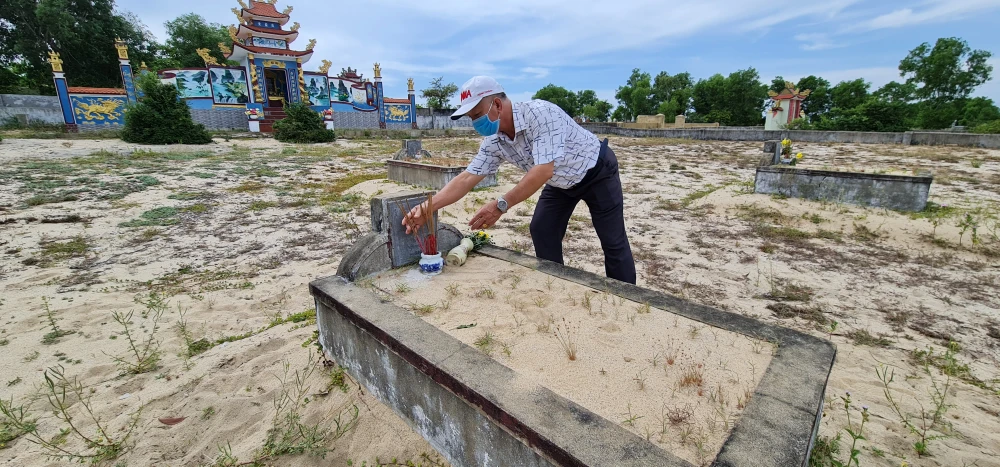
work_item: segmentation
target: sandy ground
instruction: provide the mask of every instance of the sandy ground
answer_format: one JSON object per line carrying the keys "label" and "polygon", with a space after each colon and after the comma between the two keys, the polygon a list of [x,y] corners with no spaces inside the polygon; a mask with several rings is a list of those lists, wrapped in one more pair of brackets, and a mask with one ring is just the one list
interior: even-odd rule
{"label": "sandy ground", "polygon": [[697,466],[715,458],[761,379],[775,349],[770,343],[709,326],[610,294],[492,258],[474,255],[462,266],[448,266],[441,274],[427,277],[414,268],[402,268],[375,276],[370,283],[379,294],[417,315],[453,337],[488,354],[524,378],[510,382],[511,387],[543,386],[632,431]]}
{"label": "sandy ground", "polygon": [[[274,399],[283,394],[301,392],[297,412],[304,424],[343,428],[324,437],[325,463],[338,465],[411,460],[437,466],[435,452],[401,420],[348,379],[346,393],[332,384],[336,363],[319,361],[312,340],[308,281],[335,273],[341,255],[368,227],[367,198],[376,192],[407,189],[386,181],[381,161],[399,149],[399,141],[358,140],[308,146],[285,145],[270,139],[236,139],[202,147],[140,147],[112,140],[6,140],[0,149],[0,397],[21,406],[45,392],[44,373],[57,365],[87,388],[94,412],[118,441],[136,410],[143,407],[121,460],[128,465],[209,465],[219,458],[220,446],[245,462],[264,446],[275,420]],[[862,405],[871,413],[858,447],[863,465],[994,466],[1000,449],[998,389],[1000,346],[997,219],[1000,208],[1000,152],[966,148],[823,144],[795,145],[805,156],[800,166],[816,168],[848,166],[890,171],[932,171],[931,201],[942,208],[918,215],[752,194],[753,167],[760,157],[760,144],[613,138],[626,194],[626,220],[642,285],[832,339],[839,346],[820,435],[825,440],[842,433],[840,460],[850,446],[841,396],[850,391],[853,404],[850,421],[857,427]],[[927,434],[948,436],[927,442],[927,455],[918,457],[911,434],[887,401],[875,368],[881,364],[896,370],[891,392],[900,410],[919,426],[921,406],[933,413],[933,388],[947,386],[943,415]],[[585,206],[580,204],[564,243],[568,265],[603,273],[600,248]],[[134,311],[129,329],[140,342],[153,331],[161,356],[155,370],[132,376],[115,364],[115,356],[130,361],[128,340],[113,314]],[[527,227],[535,204],[530,201],[515,207],[491,230],[498,245],[533,253]],[[520,175],[506,166],[498,188],[473,193],[444,211],[441,219],[463,229],[479,205],[512,187]],[[4,465],[63,465],[21,436],[0,451]],[[436,156],[463,158],[478,146],[476,139],[426,139],[423,146]],[[49,440],[62,427],[43,396],[29,404],[42,436]],[[158,326],[144,304],[152,292],[168,302]],[[93,436],[94,426],[72,397],[70,410],[84,435]],[[315,465],[315,456],[285,455],[273,465]],[[72,452],[86,452],[81,439],[71,433],[62,446]],[[295,391],[294,372],[313,368],[303,390]],[[959,344],[953,361],[941,358],[951,340]],[[280,383],[287,362],[291,377]]]}

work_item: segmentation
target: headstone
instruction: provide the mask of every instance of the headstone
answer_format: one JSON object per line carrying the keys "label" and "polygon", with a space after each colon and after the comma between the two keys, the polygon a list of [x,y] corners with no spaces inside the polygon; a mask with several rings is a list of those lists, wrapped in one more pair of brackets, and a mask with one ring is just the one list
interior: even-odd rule
{"label": "headstone", "polygon": [[682,115],[677,115],[675,118],[674,127],[677,128],[684,128],[686,123],[686,119],[685,115],[681,114]]}
{"label": "headstone", "polygon": [[774,140],[764,141],[763,149],[764,155],[763,155],[759,164],[761,166],[767,166],[777,164],[780,160],[782,147],[780,141]]}
{"label": "headstone", "polygon": [[[386,234],[388,238],[389,256],[393,268],[415,263],[419,261],[421,253],[418,243],[412,234],[406,234],[406,228],[401,224],[405,214],[400,208],[407,211],[425,201],[428,195],[434,195],[434,191],[413,191],[373,197],[371,203],[372,231]],[[435,225],[437,223],[438,215],[435,211],[434,216]],[[439,242],[439,251],[443,247]]]}
{"label": "headstone", "polygon": [[18,123],[21,127],[26,127],[29,123],[29,118],[27,114],[15,114],[16,119]]}
{"label": "headstone", "polygon": [[402,141],[402,148],[394,155],[393,159],[396,160],[419,159],[423,157],[431,157],[430,153],[422,149],[422,145],[421,140],[406,139]]}
{"label": "headstone", "polygon": [[[414,264],[419,261],[421,253],[416,241],[411,234],[407,234],[402,222],[403,214],[398,207],[402,205],[405,211],[407,204],[412,207],[425,200],[428,194],[433,195],[433,190],[423,192],[410,192],[376,196],[371,202],[372,232],[359,239],[344,255],[339,266],[337,275],[353,281],[359,278],[394,268]],[[462,236],[461,232],[451,225],[435,222],[437,226],[437,249],[444,255],[461,242]],[[435,221],[439,218],[435,212]]]}

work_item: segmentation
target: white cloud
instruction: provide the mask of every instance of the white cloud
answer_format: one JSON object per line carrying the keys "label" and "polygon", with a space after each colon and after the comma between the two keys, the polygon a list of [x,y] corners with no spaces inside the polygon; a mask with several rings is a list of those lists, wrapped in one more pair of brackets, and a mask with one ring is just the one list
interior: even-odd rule
{"label": "white cloud", "polygon": [[531,67],[525,67],[520,70],[524,73],[531,74],[536,79],[540,79],[545,77],[549,75],[550,73],[549,69],[545,68]]}
{"label": "white cloud", "polygon": [[823,50],[842,47],[846,46],[846,43],[841,41],[834,41],[829,34],[819,33],[814,33],[810,34],[799,34],[794,37],[795,41],[805,42],[799,46],[802,50],[813,51]]}
{"label": "white cloud", "polygon": [[848,29],[852,31],[857,30],[872,30],[907,27],[930,23],[954,20],[966,17],[973,13],[1000,8],[1000,1],[994,0],[933,0],[922,3],[921,8],[903,8],[878,16]]}

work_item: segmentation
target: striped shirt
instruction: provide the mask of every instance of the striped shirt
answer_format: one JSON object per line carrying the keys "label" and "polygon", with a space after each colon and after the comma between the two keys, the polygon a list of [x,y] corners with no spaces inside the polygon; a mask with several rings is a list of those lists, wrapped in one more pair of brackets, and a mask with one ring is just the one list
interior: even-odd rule
{"label": "striped shirt", "polygon": [[588,171],[596,165],[600,149],[600,142],[595,135],[578,125],[571,117],[555,104],[542,100],[533,100],[526,102],[512,104],[512,108],[515,136],[513,141],[502,132],[484,138],[477,153],[466,170],[473,175],[487,175],[496,173],[502,161],[507,161],[527,171],[536,165],[554,162],[554,172],[547,184],[557,188],[571,188],[582,180]]}

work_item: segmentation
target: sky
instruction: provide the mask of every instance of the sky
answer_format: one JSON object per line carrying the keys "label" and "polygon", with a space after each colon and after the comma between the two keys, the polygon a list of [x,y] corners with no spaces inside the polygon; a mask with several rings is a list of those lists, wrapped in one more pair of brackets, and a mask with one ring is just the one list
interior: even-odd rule
{"label": "sky", "polygon": [[[331,73],[348,66],[371,78],[375,61],[381,65],[386,97],[406,97],[406,78],[413,77],[419,103],[420,93],[436,76],[459,86],[474,75],[483,74],[496,78],[514,101],[529,100],[538,89],[550,83],[575,91],[591,89],[614,105],[616,89],[625,83],[634,67],[651,74],[689,72],[697,79],[754,67],[766,83],[777,75],[792,81],[814,74],[834,83],[863,77],[875,88],[899,78],[898,64],[915,46],[944,37],[960,37],[973,48],[991,51],[995,78],[973,92],[1000,102],[1000,0],[940,0],[865,2],[858,0],[793,1],[781,0],[619,0],[511,0],[486,2],[475,0],[373,0],[349,2],[322,0],[278,0],[278,11],[293,5],[291,20],[301,23],[299,39],[291,45],[303,48],[310,38],[318,41],[306,71],[318,69],[323,59],[332,61]],[[118,7],[136,13],[160,41],[165,40],[164,22],[193,11],[212,23],[236,24],[231,8],[240,8],[236,1],[175,0],[155,3],[147,0],[117,0]]]}

